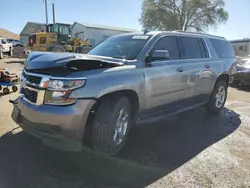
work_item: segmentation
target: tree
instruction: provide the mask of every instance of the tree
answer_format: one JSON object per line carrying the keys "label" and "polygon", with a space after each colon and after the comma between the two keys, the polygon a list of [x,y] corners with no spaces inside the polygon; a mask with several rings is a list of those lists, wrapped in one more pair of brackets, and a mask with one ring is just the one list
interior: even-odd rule
{"label": "tree", "polygon": [[151,30],[181,30],[185,31],[190,30],[199,32],[203,32],[210,27],[217,27],[221,23],[225,23],[228,19],[228,14],[224,8],[225,4],[224,0],[144,0],[142,6],[142,11],[140,21],[144,29]]}

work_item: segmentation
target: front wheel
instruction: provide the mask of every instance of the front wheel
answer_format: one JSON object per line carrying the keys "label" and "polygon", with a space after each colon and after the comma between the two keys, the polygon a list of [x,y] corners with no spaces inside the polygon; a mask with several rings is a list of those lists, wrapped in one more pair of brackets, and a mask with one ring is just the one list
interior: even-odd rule
{"label": "front wheel", "polygon": [[112,156],[118,154],[123,147],[126,141],[129,129],[131,122],[131,107],[129,99],[126,97],[120,97],[115,100],[110,97],[102,100],[98,108],[93,124],[92,141],[94,150]]}
{"label": "front wheel", "polygon": [[11,91],[7,88],[4,88],[3,91],[4,94],[9,94],[10,92]]}
{"label": "front wheel", "polygon": [[53,47],[52,51],[55,52],[66,52],[65,48],[62,46],[58,45],[58,46]]}
{"label": "front wheel", "polygon": [[3,52],[4,51],[0,50],[0,59],[3,59]]}
{"label": "front wheel", "polygon": [[209,100],[205,106],[208,111],[208,112],[215,113],[219,113],[224,106],[227,98],[227,92],[228,86],[225,80],[219,80],[215,85]]}

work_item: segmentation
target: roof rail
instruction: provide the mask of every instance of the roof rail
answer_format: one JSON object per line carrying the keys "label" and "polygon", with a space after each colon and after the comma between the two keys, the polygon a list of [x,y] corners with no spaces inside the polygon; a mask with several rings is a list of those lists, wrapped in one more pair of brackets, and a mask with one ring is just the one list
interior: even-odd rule
{"label": "roof rail", "polygon": [[224,37],[213,35],[204,33],[200,33],[187,31],[177,30],[175,30],[171,32],[185,33],[187,33],[196,35],[200,35],[214,37],[218,38],[225,39]]}

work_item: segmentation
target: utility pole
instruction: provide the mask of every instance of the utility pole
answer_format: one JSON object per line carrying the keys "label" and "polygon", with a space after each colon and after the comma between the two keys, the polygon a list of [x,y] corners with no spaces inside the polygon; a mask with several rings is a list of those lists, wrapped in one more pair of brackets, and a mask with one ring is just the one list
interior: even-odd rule
{"label": "utility pole", "polygon": [[52,3],[52,7],[53,17],[53,24],[55,24],[55,10],[54,3]]}
{"label": "utility pole", "polygon": [[48,31],[48,15],[47,4],[47,0],[43,0],[45,1],[45,7],[46,21],[46,31]]}

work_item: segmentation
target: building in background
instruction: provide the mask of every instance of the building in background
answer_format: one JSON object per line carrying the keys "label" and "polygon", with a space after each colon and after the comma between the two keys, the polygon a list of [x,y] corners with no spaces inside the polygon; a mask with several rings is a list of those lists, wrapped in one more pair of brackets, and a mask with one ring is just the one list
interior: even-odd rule
{"label": "building in background", "polygon": [[[84,39],[90,39],[90,42],[92,46],[94,46],[109,37],[118,34],[126,33],[131,32],[136,32],[136,30],[115,27],[111,26],[107,26],[91,24],[75,22],[72,26],[71,33],[72,37],[78,37]],[[28,22],[23,29],[20,34],[20,39],[26,46],[29,42],[29,36],[34,33],[45,31],[46,31],[46,27],[45,24],[41,23],[32,22]]]}
{"label": "building in background", "polygon": [[237,40],[234,40],[230,41],[234,49],[236,56],[242,57],[246,57],[246,56],[250,55],[250,39],[241,39]]}
{"label": "building in background", "polygon": [[83,23],[75,22],[72,27],[72,37],[78,37],[84,39],[90,39],[90,42],[92,46],[94,46],[99,43],[111,36],[115,35],[120,34],[131,32],[136,32],[136,30],[123,28],[119,28],[117,27],[100,25]]}
{"label": "building in background", "polygon": [[20,38],[21,37],[17,34],[13,32],[0,28],[0,37],[8,39],[12,39],[19,40]]}
{"label": "building in background", "polygon": [[25,44],[23,45],[27,45],[29,42],[29,35],[31,35],[31,34],[43,31],[47,30],[46,29],[46,28],[45,24],[41,23],[32,22],[28,22],[23,29],[20,34],[20,40]]}

